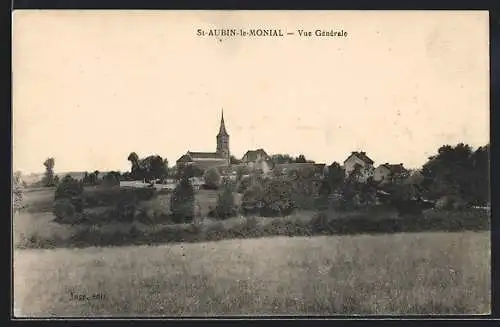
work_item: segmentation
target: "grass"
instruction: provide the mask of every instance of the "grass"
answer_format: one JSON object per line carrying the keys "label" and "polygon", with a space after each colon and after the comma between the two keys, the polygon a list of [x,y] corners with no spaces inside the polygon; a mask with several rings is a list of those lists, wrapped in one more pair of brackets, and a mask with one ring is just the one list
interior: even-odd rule
{"label": "grass", "polygon": [[14,300],[22,314],[28,316],[170,316],[191,315],[195,316],[273,314],[319,315],[352,314],[484,314],[490,313],[490,236],[488,232],[462,232],[458,233],[432,233],[379,235],[299,237],[291,238],[282,237],[187,244],[105,248],[35,250],[14,250]]}

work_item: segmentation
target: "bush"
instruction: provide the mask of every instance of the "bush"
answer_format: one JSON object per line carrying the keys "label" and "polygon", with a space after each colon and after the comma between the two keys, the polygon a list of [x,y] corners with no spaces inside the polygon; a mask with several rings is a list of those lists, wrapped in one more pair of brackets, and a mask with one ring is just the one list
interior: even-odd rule
{"label": "bush", "polygon": [[22,189],[20,186],[16,185],[15,187],[14,185],[12,197],[13,199],[13,207],[14,211],[18,211],[22,209],[23,207],[23,194]]}
{"label": "bush", "polygon": [[218,189],[219,185],[220,185],[221,177],[220,173],[215,168],[211,168],[206,171],[204,175],[204,179],[205,183],[204,184],[204,188],[209,189]]}
{"label": "bush", "polygon": [[125,199],[122,199],[116,204],[114,213],[116,218],[120,221],[126,222],[130,222],[134,220],[137,211],[138,211],[136,198],[130,200],[123,198]]}
{"label": "bush", "polygon": [[110,171],[112,172],[107,173],[103,178],[103,184],[107,186],[116,186],[120,185],[120,182],[121,176],[119,172]]}
{"label": "bush", "polygon": [[75,221],[76,214],[76,210],[70,199],[65,199],[64,198],[56,200],[53,206],[53,213],[57,222],[70,223]]}
{"label": "bush", "polygon": [[465,208],[466,204],[460,197],[456,196],[444,196],[437,200],[435,205],[437,209],[452,211],[453,210],[459,210]]}
{"label": "bush", "polygon": [[73,178],[69,175],[66,175],[58,184],[55,190],[54,198],[56,201],[60,199],[66,199],[70,200],[72,205],[74,206],[75,212],[79,213],[83,212],[83,196],[82,198],[83,190],[83,184],[79,181]]}
{"label": "bush", "polygon": [[289,179],[275,179],[257,180],[244,192],[242,199],[241,210],[244,215],[253,215],[257,214],[265,217],[286,216],[290,214],[295,210],[296,206],[292,193],[294,189],[290,180]]}
{"label": "bush", "polygon": [[194,217],[194,204],[195,200],[193,187],[187,178],[183,178],[176,187],[171,197],[170,208],[172,213],[172,217],[174,222],[180,223],[188,221],[192,221]]}

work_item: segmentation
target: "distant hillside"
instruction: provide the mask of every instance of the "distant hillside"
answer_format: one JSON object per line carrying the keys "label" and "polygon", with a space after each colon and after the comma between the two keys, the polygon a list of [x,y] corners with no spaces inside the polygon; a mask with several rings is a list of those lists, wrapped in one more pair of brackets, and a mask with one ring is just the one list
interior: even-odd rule
{"label": "distant hillside", "polygon": [[[41,180],[43,178],[44,174],[45,173],[33,173],[24,175],[22,175],[22,179],[28,184],[32,184],[37,182]],[[65,176],[69,174],[72,177],[76,179],[82,179],[84,175],[85,172],[56,172],[56,174],[59,178],[63,178]],[[103,172],[100,172],[100,177],[101,177],[108,173],[107,171]]]}

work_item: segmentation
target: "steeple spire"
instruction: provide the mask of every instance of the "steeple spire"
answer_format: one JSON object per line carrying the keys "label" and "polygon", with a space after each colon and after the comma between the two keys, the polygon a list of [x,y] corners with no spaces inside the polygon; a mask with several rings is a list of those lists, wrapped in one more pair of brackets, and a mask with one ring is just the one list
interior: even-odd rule
{"label": "steeple spire", "polygon": [[220,126],[219,133],[218,135],[221,136],[221,135],[228,136],[228,134],[226,130],[224,121],[223,108],[222,111]]}

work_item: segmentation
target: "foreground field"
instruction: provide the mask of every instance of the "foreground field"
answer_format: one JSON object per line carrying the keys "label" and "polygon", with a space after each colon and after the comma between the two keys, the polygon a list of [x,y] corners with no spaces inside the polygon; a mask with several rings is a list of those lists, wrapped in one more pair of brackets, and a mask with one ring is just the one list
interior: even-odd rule
{"label": "foreground field", "polygon": [[488,232],[463,232],[459,233],[435,233],[347,236],[298,237],[292,238],[282,237],[176,245],[106,248],[31,250],[14,250],[14,301],[23,315],[34,316],[155,316],[247,314],[397,314],[490,313],[490,237]]}

